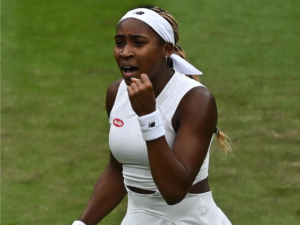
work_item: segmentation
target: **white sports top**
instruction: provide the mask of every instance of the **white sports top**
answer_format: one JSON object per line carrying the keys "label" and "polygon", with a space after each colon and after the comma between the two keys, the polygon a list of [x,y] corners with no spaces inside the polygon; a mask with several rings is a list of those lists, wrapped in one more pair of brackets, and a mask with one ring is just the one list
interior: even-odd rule
{"label": "white sports top", "polygon": [[[110,114],[109,123],[110,121],[109,145],[112,153],[119,162],[123,164],[123,175],[125,185],[158,192],[158,190],[152,176],[149,164],[146,144],[142,137],[136,113],[132,109],[127,90],[127,86],[123,80],[120,84],[114,105]],[[199,86],[203,86],[202,84],[186,76],[175,71],[174,75],[172,77],[156,99],[156,107],[159,111],[162,119],[165,130],[165,138],[171,149],[177,133],[172,128],[172,118],[181,100],[186,93],[193,88]],[[201,168],[193,184],[195,184],[203,180],[208,176],[209,156],[209,149]]]}

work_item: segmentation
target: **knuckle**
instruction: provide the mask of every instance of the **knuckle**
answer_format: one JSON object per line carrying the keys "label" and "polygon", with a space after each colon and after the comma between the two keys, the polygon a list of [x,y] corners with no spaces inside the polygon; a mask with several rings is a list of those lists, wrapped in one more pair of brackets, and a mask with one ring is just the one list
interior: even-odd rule
{"label": "knuckle", "polygon": [[150,83],[149,83],[145,84],[145,85],[148,90],[152,89],[152,84]]}

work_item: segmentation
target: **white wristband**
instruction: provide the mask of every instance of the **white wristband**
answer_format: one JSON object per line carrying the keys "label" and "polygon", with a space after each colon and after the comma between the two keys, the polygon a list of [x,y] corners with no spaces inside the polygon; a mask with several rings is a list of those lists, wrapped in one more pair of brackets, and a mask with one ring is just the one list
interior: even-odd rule
{"label": "white wristband", "polygon": [[87,225],[81,221],[77,220],[73,222],[72,225]]}
{"label": "white wristband", "polygon": [[158,110],[156,110],[156,111],[150,114],[140,117],[138,117],[138,119],[142,133],[143,138],[145,141],[149,141],[154,140],[165,135],[165,128],[164,130],[163,122],[161,118]]}

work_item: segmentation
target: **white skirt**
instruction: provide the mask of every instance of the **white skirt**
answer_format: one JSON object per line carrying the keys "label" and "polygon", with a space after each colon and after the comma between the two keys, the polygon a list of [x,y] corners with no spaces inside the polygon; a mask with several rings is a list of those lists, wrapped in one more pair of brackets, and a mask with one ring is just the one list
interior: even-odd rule
{"label": "white skirt", "polygon": [[158,193],[148,195],[135,193],[128,189],[128,206],[127,213],[122,222],[121,225],[231,225],[231,223],[222,211],[218,208],[213,199],[211,191],[209,192],[198,194],[192,194],[188,193],[186,197],[179,203],[171,206],[166,204],[166,203],[162,196]]}

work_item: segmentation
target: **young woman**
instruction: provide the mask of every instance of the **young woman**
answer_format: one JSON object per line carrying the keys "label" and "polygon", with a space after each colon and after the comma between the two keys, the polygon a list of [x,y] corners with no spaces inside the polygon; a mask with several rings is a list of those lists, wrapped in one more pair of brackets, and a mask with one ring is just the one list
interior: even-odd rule
{"label": "young woman", "polygon": [[216,205],[212,197],[208,183],[209,148],[215,131],[221,139],[223,134],[216,129],[217,119],[217,109],[213,95],[196,79],[201,72],[191,65],[177,43],[179,38],[177,21],[167,12],[157,7],[142,8],[129,11],[118,23],[115,41],[114,55],[123,77],[109,87],[107,94],[107,111],[111,125],[109,137],[109,143],[111,151],[109,164],[97,182],[95,189],[87,206],[80,218],[72,225],[95,225],[100,221],[120,203],[128,192],[128,211],[121,225],[169,225],[174,224],[179,225],[230,225],[230,221]]}

